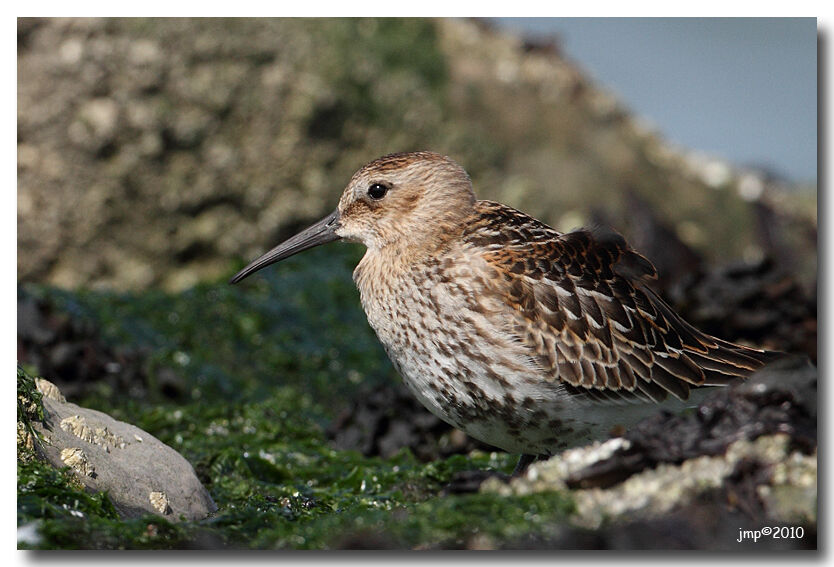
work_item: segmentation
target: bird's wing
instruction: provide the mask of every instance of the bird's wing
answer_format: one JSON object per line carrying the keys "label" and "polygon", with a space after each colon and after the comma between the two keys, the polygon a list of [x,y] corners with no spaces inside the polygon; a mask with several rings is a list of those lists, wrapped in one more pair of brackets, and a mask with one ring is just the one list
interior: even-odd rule
{"label": "bird's wing", "polygon": [[570,394],[608,401],[663,400],[670,394],[685,401],[692,387],[727,384],[732,379],[746,376],[764,364],[773,354],[722,341],[701,332],[684,321],[645,284],[657,276],[649,260],[630,249],[622,236],[611,231],[583,230],[561,234],[525,214],[497,203],[480,201],[478,218],[465,236],[467,244],[483,258],[489,274],[484,292],[499,296],[519,341],[524,344],[547,378],[563,381]]}

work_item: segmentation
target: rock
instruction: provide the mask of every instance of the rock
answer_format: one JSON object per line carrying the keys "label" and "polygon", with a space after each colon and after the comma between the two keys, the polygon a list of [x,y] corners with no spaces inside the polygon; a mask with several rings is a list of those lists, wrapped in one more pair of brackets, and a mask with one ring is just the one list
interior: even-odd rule
{"label": "rock", "polygon": [[[647,129],[624,106],[557,51],[524,45],[522,41],[467,20],[235,19],[234,24],[208,19],[23,19],[18,19],[18,280],[70,287],[141,289],[157,286],[179,291],[200,280],[229,276],[234,258],[241,262],[273,245],[276,239],[332,210],[340,189],[359,165],[383,153],[411,148],[435,149],[453,156],[472,174],[480,197],[507,202],[553,225],[568,210],[587,218],[591,202],[603,204],[615,229],[627,228],[632,214],[622,194],[631,190],[656,208],[668,226],[708,261],[766,250],[756,239],[758,221],[747,211],[758,201],[748,202],[731,189],[740,183],[738,171],[715,162],[693,166],[690,157]],[[771,225],[766,242],[784,242],[791,258],[805,257],[816,266],[816,208]],[[199,213],[215,208],[223,220],[209,240],[191,227]],[[657,260],[685,267],[679,248],[662,239]],[[770,198],[771,182],[745,195]],[[699,170],[713,171],[703,181]],[[784,236],[807,234],[802,240]]]}
{"label": "rock", "polygon": [[68,136],[71,141],[92,152],[99,152],[114,142],[118,124],[119,108],[115,101],[107,98],[97,98],[89,101],[80,109],[77,119],[68,127]]}
{"label": "rock", "polygon": [[150,513],[160,515],[171,521],[202,519],[218,509],[209,494],[199,481],[190,463],[174,450],[146,432],[130,424],[116,420],[104,413],[66,402],[58,388],[48,381],[38,378],[36,384],[43,397],[44,421],[32,424],[44,441],[39,447],[39,452],[55,467],[69,466],[86,489],[95,492],[105,491],[122,518],[136,517]]}

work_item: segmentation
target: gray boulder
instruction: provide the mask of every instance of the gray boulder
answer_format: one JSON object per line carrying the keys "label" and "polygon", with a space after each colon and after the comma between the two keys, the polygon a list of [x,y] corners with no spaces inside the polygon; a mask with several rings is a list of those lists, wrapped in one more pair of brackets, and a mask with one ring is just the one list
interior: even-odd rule
{"label": "gray boulder", "polygon": [[56,386],[48,381],[40,378],[36,380],[38,389],[43,395],[44,422],[32,424],[42,439],[39,450],[50,463],[57,467],[69,466],[86,489],[95,492],[106,491],[119,514],[124,518],[137,517],[147,513],[157,514],[171,521],[202,519],[218,509],[209,494],[199,481],[190,463],[173,449],[136,426],[116,420],[104,413],[67,402]]}

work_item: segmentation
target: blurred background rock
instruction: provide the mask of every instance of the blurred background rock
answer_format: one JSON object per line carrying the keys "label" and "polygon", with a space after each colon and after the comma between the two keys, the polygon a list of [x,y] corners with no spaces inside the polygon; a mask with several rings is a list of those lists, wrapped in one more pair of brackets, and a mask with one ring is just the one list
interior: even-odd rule
{"label": "blurred background rock", "polygon": [[293,231],[331,210],[351,173],[368,160],[390,152],[429,148],[452,156],[470,172],[479,197],[505,201],[565,231],[594,221],[612,225],[651,258],[669,284],[702,265],[771,258],[777,268],[793,274],[813,296],[816,283],[816,188],[802,191],[770,175],[672,148],[552,44],[502,33],[483,22],[443,19],[19,19],[18,30],[18,280],[65,287],[182,290],[202,281],[221,278]]}

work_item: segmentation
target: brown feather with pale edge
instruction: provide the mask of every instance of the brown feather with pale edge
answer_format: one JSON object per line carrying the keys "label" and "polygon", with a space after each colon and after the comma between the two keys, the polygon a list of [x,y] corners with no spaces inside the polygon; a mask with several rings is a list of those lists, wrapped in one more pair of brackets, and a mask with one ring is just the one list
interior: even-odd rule
{"label": "brown feather with pale edge", "polygon": [[[520,342],[526,346],[548,380],[564,382],[570,394],[614,401],[664,400],[670,394],[682,400],[688,399],[692,387],[727,384],[730,380],[748,375],[778,354],[726,342],[700,332],[682,319],[645,284],[656,277],[656,270],[647,259],[630,249],[624,239],[613,231],[583,230],[562,234],[523,213],[499,203],[477,201],[475,218],[465,225],[464,244],[494,269],[484,293],[500,296],[512,315]],[[547,341],[547,336],[556,336],[556,344]]]}

